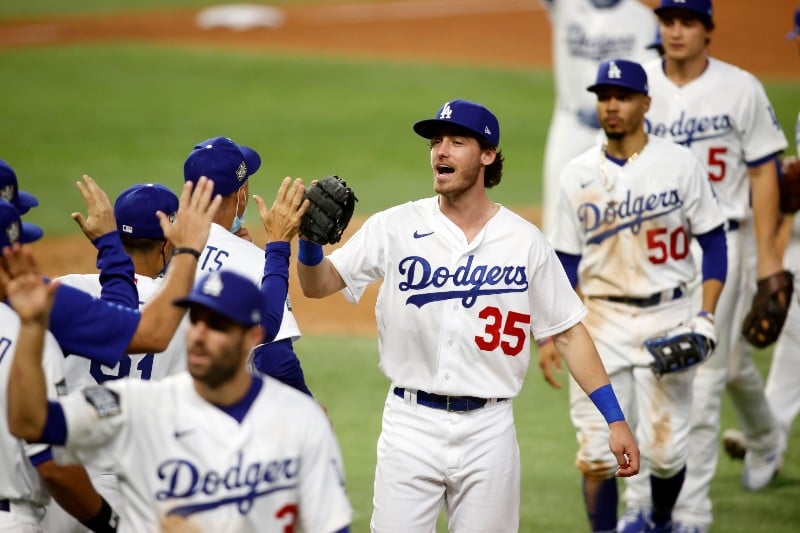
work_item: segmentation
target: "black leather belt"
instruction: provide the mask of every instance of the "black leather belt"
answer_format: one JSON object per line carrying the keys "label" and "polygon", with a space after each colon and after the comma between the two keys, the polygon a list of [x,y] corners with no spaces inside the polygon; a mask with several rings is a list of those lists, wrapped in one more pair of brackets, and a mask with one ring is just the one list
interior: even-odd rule
{"label": "black leather belt", "polygon": [[728,231],[735,231],[739,229],[740,225],[738,221],[733,219],[729,219],[727,220],[726,229]]}
{"label": "black leather belt", "polygon": [[[419,389],[416,393],[417,403],[427,407],[444,410],[452,412],[464,412],[482,408],[487,404],[488,400],[484,398],[473,397],[469,396],[445,396],[436,394],[428,393]],[[394,394],[402,398],[404,395],[405,389],[401,387],[394,387]],[[504,401],[506,398],[498,398],[497,401]]]}
{"label": "black leather belt", "polygon": [[683,296],[683,291],[679,288],[674,288],[670,296],[668,290],[665,297],[665,292],[660,292],[652,294],[646,297],[611,296],[596,296],[596,298],[604,299],[612,302],[619,303],[641,307],[652,307],[661,303],[674,300]]}
{"label": "black leather belt", "polygon": [[10,501],[7,499],[4,499],[0,500],[0,512],[10,512]]}

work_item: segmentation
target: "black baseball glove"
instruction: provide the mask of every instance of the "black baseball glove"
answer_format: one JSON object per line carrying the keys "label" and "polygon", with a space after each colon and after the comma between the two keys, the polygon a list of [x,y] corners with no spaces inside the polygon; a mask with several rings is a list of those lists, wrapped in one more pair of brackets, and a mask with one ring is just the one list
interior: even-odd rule
{"label": "black baseball glove", "polygon": [[710,356],[716,344],[716,330],[711,316],[698,315],[687,322],[683,323],[661,335],[647,339],[642,345],[652,354],[654,360],[650,365],[651,369],[658,378],[664,374],[686,370],[702,362]]}
{"label": "black baseball glove", "polygon": [[764,348],[776,341],[784,325],[790,305],[793,292],[793,274],[785,270],[758,280],[756,293],[753,298],[751,308],[744,320],[742,327],[742,333],[748,342],[757,347]]}
{"label": "black baseball glove", "polygon": [[328,176],[319,180],[306,189],[304,197],[310,200],[310,204],[301,221],[301,234],[307,239],[318,244],[331,244],[339,242],[343,233],[352,217],[357,199],[352,189],[348,187],[345,181],[336,176]]}

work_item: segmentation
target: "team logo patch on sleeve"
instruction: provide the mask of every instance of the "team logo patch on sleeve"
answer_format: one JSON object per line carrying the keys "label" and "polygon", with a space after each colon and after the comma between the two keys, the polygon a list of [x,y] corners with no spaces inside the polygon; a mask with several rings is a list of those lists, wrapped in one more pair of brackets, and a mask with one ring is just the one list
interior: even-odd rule
{"label": "team logo patch on sleeve", "polygon": [[106,387],[99,385],[86,387],[83,392],[85,398],[94,408],[100,418],[106,418],[119,415],[121,410],[119,399],[119,395]]}

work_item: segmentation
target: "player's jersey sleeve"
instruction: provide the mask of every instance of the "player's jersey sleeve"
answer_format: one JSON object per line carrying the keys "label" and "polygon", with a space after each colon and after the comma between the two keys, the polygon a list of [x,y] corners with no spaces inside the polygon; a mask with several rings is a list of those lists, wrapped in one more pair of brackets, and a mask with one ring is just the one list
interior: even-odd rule
{"label": "player's jersey sleeve", "polygon": [[50,321],[50,329],[64,352],[77,354],[114,366],[126,352],[138,326],[141,316],[138,309],[131,309],[97,299],[82,291],[65,285],[58,287]]}
{"label": "player's jersey sleeve", "polygon": [[[593,178],[593,174],[586,165],[584,161],[588,156],[584,154],[580,159],[576,158],[565,166],[559,179],[559,186],[558,203],[556,211],[556,223],[550,228],[548,237],[554,249],[561,252],[573,255],[583,255],[583,244],[580,236],[579,219],[575,215],[577,209],[572,199],[577,197],[578,193],[576,183],[583,179],[586,184]],[[600,157],[599,151],[594,147],[593,152],[597,152],[596,157]]]}
{"label": "player's jersey sleeve", "polygon": [[691,232],[695,235],[706,233],[725,223],[725,218],[702,163],[688,150],[686,150],[688,159],[692,160],[692,164],[688,164],[688,170],[684,183],[685,189],[682,196],[687,199],[685,206],[686,215],[691,226]]}
{"label": "player's jersey sleeve", "polygon": [[123,248],[121,240],[116,230],[96,238],[93,242],[98,251],[96,266],[100,272],[99,278],[102,289],[101,294],[101,299],[131,308],[138,309],[138,294],[134,277],[134,264]]}
{"label": "player's jersey sleeve", "polygon": [[749,101],[742,118],[744,122],[741,126],[742,136],[742,148],[744,152],[744,158],[747,163],[757,162],[768,156],[785,150],[788,145],[779,122],[762,85],[754,76],[745,72],[745,81],[742,85],[750,89],[746,95],[740,95],[740,98],[745,98]]}
{"label": "player's jersey sleeve", "polygon": [[140,403],[133,400],[128,395],[131,383],[140,384],[135,380],[122,380],[102,385],[94,385],[72,392],[60,401],[67,424],[67,438],[63,453],[59,458],[59,462],[69,462],[90,463],[94,466],[105,471],[113,471],[117,455],[116,445],[124,436],[124,429],[129,420],[131,408],[148,409],[146,402]]}
{"label": "player's jersey sleeve", "polygon": [[308,432],[302,457],[302,470],[299,490],[301,511],[300,516],[303,531],[335,532],[350,524],[352,519],[352,510],[346,493],[343,463],[338,443],[327,418],[318,406],[311,406],[309,414],[310,421],[307,425]]}
{"label": "player's jersey sleeve", "polygon": [[369,217],[358,231],[341,247],[333,251],[328,257],[344,281],[346,286],[343,293],[350,302],[357,303],[363,295],[367,286],[371,283],[384,278],[385,274],[385,248],[387,244],[387,233],[386,228],[388,211],[383,211]]}

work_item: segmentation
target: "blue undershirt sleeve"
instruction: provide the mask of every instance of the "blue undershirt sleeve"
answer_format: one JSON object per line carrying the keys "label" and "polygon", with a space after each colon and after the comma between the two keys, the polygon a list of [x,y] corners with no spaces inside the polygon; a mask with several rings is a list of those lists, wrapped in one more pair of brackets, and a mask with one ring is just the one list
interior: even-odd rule
{"label": "blue undershirt sleeve", "polygon": [[274,378],[312,397],[311,392],[305,383],[304,374],[299,360],[293,349],[292,341],[288,338],[257,346],[253,353],[253,364],[260,373]]}
{"label": "blue undershirt sleeve", "polygon": [[62,285],[57,289],[50,320],[50,329],[64,353],[80,355],[100,362],[109,366],[115,366],[126,352],[138,326],[141,316],[138,310],[103,301],[73,287]]}
{"label": "blue undershirt sleeve", "polygon": [[695,236],[703,251],[702,264],[702,278],[704,281],[710,279],[716,279],[724,283],[726,279],[728,266],[726,233],[722,224],[712,230]]}
{"label": "blue undershirt sleeve", "polygon": [[572,286],[574,289],[578,284],[578,268],[582,256],[580,255],[569,254],[557,251],[556,254],[559,259]]}
{"label": "blue undershirt sleeve", "polygon": [[67,436],[67,425],[63,409],[60,403],[56,401],[48,401],[48,412],[44,428],[42,434],[38,440],[40,442],[58,445],[65,445]]}
{"label": "blue undershirt sleeve", "polygon": [[100,272],[101,294],[101,299],[113,303],[136,309],[139,307],[138,291],[136,286],[134,274],[134,266],[131,259],[124,250],[119,234],[113,231],[99,237],[92,242],[98,251],[96,266]]}
{"label": "blue undershirt sleeve", "polygon": [[267,244],[265,248],[265,262],[264,271],[261,283],[261,292],[265,301],[265,307],[262,317],[261,324],[265,332],[263,342],[271,342],[279,332],[284,312],[288,289],[290,246],[288,242],[273,242]]}

